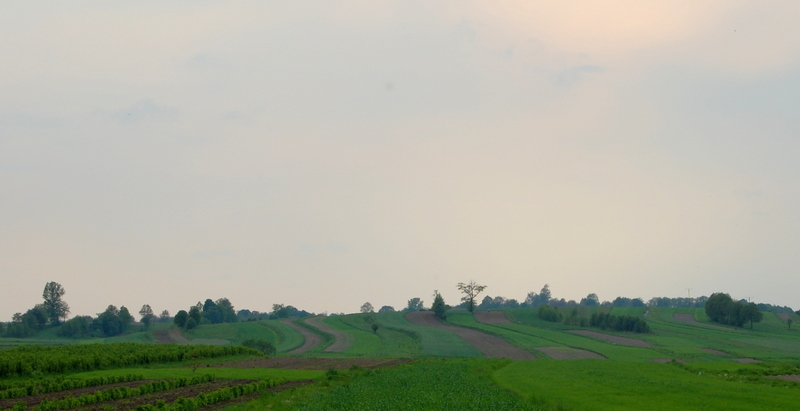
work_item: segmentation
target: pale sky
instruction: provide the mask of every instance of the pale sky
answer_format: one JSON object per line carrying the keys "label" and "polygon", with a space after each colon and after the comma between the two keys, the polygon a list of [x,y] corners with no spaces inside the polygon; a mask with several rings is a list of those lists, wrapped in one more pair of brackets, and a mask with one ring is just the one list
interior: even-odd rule
{"label": "pale sky", "polygon": [[486,294],[521,300],[548,282],[555,297],[578,300],[591,292],[608,301],[616,297],[695,296],[727,291],[735,298],[800,307],[800,1],[609,1],[599,2],[373,1],[367,2],[153,1],[4,1],[0,11],[0,321],[37,304],[48,280],[63,284],[73,315],[96,315],[111,303],[137,312],[143,304],[174,313],[206,298],[228,297],[237,309],[269,311],[276,302],[315,312],[356,312],[363,302],[400,308],[413,296],[430,303],[435,289],[452,305],[458,302],[457,282],[473,280],[488,285]]}

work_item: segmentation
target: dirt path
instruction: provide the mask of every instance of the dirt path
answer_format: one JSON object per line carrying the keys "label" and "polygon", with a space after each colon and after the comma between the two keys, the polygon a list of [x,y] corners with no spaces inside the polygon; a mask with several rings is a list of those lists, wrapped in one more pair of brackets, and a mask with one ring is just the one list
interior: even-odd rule
{"label": "dirt path", "polygon": [[544,353],[550,357],[557,360],[584,359],[605,359],[605,357],[599,354],[590,351],[568,347],[536,347],[536,349]]}
{"label": "dirt path", "polygon": [[481,323],[492,325],[505,324],[513,324],[507,317],[504,311],[475,311],[474,316],[475,320]]}
{"label": "dirt path", "polygon": [[322,322],[320,317],[316,317],[312,318],[305,319],[306,322],[322,331],[333,335],[335,340],[330,346],[324,349],[325,352],[344,352],[352,343],[353,337],[351,334],[343,332],[333,328]]}
{"label": "dirt path", "polygon": [[620,345],[639,347],[653,347],[653,345],[643,340],[617,336],[586,330],[572,330],[568,333],[576,334],[588,337],[600,339]]}
{"label": "dirt path", "polygon": [[695,320],[693,314],[682,314],[674,313],[673,318],[678,321],[690,324],[705,327],[728,331],[739,331],[738,329],[712,325],[699,322]]}
{"label": "dirt path", "polygon": [[482,352],[487,358],[509,358],[513,360],[532,360],[537,358],[533,354],[520,348],[514,346],[502,339],[485,333],[466,328],[447,325],[443,323],[437,318],[433,312],[428,311],[424,312],[413,312],[406,315],[407,320],[418,325],[434,327],[444,329],[452,332],[458,335],[475,348]]}
{"label": "dirt path", "polygon": [[718,355],[727,355],[727,353],[723,351],[709,348],[701,348],[701,350],[703,350],[711,354]]}
{"label": "dirt path", "polygon": [[292,350],[287,353],[291,354],[296,354],[303,353],[318,345],[322,342],[321,338],[316,334],[303,327],[296,325],[292,321],[287,319],[288,320],[281,320],[282,323],[289,326],[302,334],[304,338],[304,343],[299,347]]}
{"label": "dirt path", "polygon": [[179,328],[169,328],[167,329],[158,329],[153,331],[154,337],[158,343],[168,343],[187,344],[191,342],[184,336]]}

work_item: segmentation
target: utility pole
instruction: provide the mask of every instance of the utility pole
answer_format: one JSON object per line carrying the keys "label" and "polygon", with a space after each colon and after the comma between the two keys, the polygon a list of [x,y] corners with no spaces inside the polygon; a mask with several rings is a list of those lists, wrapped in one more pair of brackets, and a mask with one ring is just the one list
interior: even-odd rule
{"label": "utility pole", "polygon": [[687,288],[688,298],[691,298],[691,292],[692,288]]}

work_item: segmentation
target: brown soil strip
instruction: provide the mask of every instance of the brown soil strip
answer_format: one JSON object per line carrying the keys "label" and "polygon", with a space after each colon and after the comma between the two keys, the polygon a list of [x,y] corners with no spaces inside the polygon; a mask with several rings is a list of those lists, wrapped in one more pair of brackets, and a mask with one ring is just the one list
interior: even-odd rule
{"label": "brown soil strip", "polygon": [[181,332],[179,328],[170,328],[166,329],[158,329],[153,331],[153,335],[158,343],[172,343],[185,344],[190,342]]}
{"label": "brown soil strip", "polygon": [[505,324],[513,324],[507,317],[504,311],[475,311],[474,316],[475,320],[481,323],[492,325]]}
{"label": "brown soil strip", "polygon": [[304,320],[311,325],[326,333],[328,333],[334,336],[334,343],[324,349],[325,352],[344,352],[352,343],[353,338],[351,334],[345,333],[333,328],[322,322],[320,317],[315,317]]}
{"label": "brown soil strip", "polygon": [[723,351],[714,349],[706,348],[700,348],[703,350],[709,353],[717,355],[727,355],[727,353]]}
{"label": "brown soil strip", "polygon": [[585,359],[605,359],[605,357],[599,354],[590,351],[568,347],[536,347],[536,349],[544,353],[553,359],[560,360]]}
{"label": "brown soil strip", "polygon": [[304,343],[299,347],[292,350],[287,353],[291,354],[296,354],[303,353],[320,344],[322,341],[321,337],[314,333],[304,327],[296,325],[290,320],[281,320],[282,323],[287,325],[291,327],[302,334],[304,338]]}
{"label": "brown soil strip", "polygon": [[16,402],[23,401],[27,403],[29,407],[37,405],[44,400],[62,399],[69,396],[78,397],[85,394],[93,394],[98,391],[112,388],[125,387],[134,388],[157,380],[150,380],[143,380],[119,383],[101,385],[70,390],[58,391],[17,398],[0,400],[0,409],[11,408]]}
{"label": "brown soil strip", "polygon": [[798,382],[800,382],[800,375],[786,375],[768,376],[767,378],[781,379],[789,381]]}
{"label": "brown soil strip", "polygon": [[737,358],[732,360],[737,362],[745,364],[752,363],[758,363],[762,362],[762,361],[750,358]]}
{"label": "brown soil strip", "polygon": [[354,366],[371,369],[392,366],[413,361],[409,359],[364,358],[322,358],[290,357],[272,357],[270,358],[258,358],[239,360],[229,362],[221,363],[215,366],[223,367],[240,368],[269,368],[292,369],[322,370],[335,369],[348,369]]}
{"label": "brown soil strip", "polygon": [[471,345],[480,351],[488,358],[509,358],[513,360],[532,360],[537,358],[533,354],[520,348],[514,346],[500,338],[489,334],[466,328],[447,325],[441,322],[433,312],[426,311],[424,312],[414,312],[406,314],[406,319],[415,324],[420,325],[434,327],[450,331],[458,335]]}
{"label": "brown soil strip", "polygon": [[606,334],[587,330],[571,330],[570,333],[599,339],[614,343],[614,344],[638,347],[653,347],[653,345],[647,342],[642,340]]}
{"label": "brown soil strip", "polygon": [[776,315],[779,319],[785,323],[790,319],[790,315],[787,313],[777,313]]}
{"label": "brown soil strip", "polygon": [[728,331],[739,331],[738,329],[712,325],[699,322],[695,320],[693,314],[682,314],[674,313],[673,318],[678,321],[690,324],[705,327]]}
{"label": "brown soil strip", "polygon": [[653,359],[650,361],[657,363],[669,363],[673,361],[675,361],[681,364],[686,364],[686,361],[679,359]]}

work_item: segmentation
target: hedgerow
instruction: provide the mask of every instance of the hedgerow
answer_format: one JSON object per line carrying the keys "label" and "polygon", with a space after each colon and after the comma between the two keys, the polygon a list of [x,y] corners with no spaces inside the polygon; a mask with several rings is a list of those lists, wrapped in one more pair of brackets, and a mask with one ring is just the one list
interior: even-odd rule
{"label": "hedgerow", "polygon": [[88,371],[99,369],[159,363],[178,362],[185,360],[201,358],[210,358],[242,354],[262,355],[259,351],[241,346],[211,346],[166,344],[150,345],[131,343],[121,343],[119,344],[102,344],[70,345],[53,347],[37,346],[24,346],[6,350],[0,350],[0,377],[19,376],[29,375],[35,372],[48,373],[58,373]]}
{"label": "hedgerow", "polygon": [[8,387],[4,391],[0,391],[0,399],[10,399],[53,392],[84,388],[125,382],[138,381],[143,379],[142,374],[130,374],[118,376],[100,377],[80,380],[74,379],[54,378],[18,381],[16,387]]}

